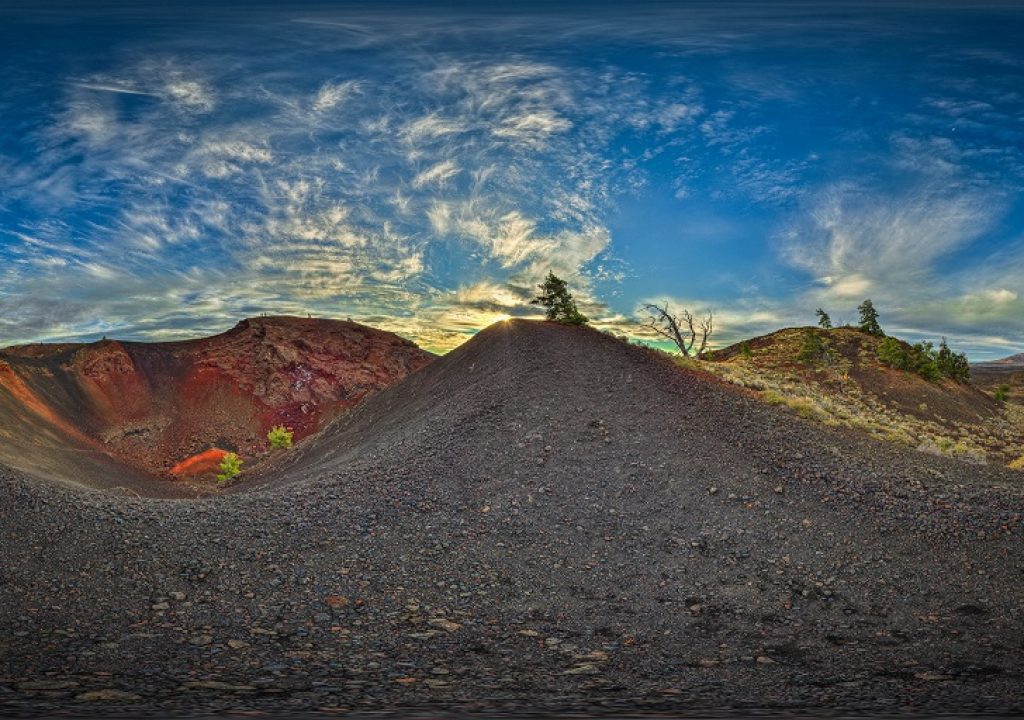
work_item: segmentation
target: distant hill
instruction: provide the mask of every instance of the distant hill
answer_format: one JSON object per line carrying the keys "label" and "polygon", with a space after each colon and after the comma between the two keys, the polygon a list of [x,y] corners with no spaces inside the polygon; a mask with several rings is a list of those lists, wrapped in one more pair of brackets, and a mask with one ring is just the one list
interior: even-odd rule
{"label": "distant hill", "polygon": [[[960,383],[945,379],[932,383],[915,374],[886,366],[877,358],[880,338],[846,327],[827,330],[816,328],[787,328],[715,351],[710,362],[701,365],[732,383],[755,391],[762,400],[791,406],[801,414],[827,423],[859,429],[876,436],[929,451],[980,461],[1009,462],[1019,456],[1024,445],[1024,424],[986,389],[972,382]],[[813,332],[829,347],[828,359],[814,362],[801,362],[800,355],[806,333]]]}
{"label": "distant hill", "polygon": [[1020,353],[994,361],[994,364],[1003,365],[1024,367],[1024,353]]}

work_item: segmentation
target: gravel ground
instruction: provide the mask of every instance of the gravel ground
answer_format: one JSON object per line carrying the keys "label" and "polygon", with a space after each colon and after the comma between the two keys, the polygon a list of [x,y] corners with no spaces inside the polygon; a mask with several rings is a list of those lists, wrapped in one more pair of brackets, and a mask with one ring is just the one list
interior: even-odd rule
{"label": "gravel ground", "polygon": [[938,458],[819,427],[588,329],[518,321],[494,326],[466,345],[370,399],[257,477],[221,497],[191,500],[131,499],[39,481],[0,468],[0,714],[196,714],[231,711],[321,713],[427,708],[450,712],[831,711],[847,713],[1010,712],[1024,710],[1024,568],[1021,475]]}

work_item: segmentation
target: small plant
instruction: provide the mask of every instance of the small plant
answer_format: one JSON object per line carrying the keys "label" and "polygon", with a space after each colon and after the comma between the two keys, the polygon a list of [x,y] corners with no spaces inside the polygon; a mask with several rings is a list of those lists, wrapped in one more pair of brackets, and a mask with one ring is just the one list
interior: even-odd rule
{"label": "small plant", "polygon": [[752,352],[748,341],[744,340],[740,345],[740,353],[743,358],[748,359],[752,357]]}
{"label": "small plant", "polygon": [[219,467],[220,473],[216,476],[219,482],[224,483],[230,480],[240,474],[243,461],[236,453],[231,452],[226,454],[221,461]]}
{"label": "small plant", "polygon": [[586,325],[589,319],[579,311],[571,294],[568,290],[566,282],[549,271],[547,278],[539,287],[542,294],[531,300],[531,304],[538,304],[546,307],[546,316],[548,320],[571,325]]}
{"label": "small plant", "polygon": [[998,401],[1002,402],[1006,402],[1009,398],[1010,386],[1007,384],[1002,384],[997,387],[994,394],[994,398]]}
{"label": "small plant", "polygon": [[895,338],[890,337],[886,337],[878,345],[877,352],[879,360],[884,364],[895,369],[904,370],[911,370],[912,364],[909,355],[903,343]]}
{"label": "small plant", "polygon": [[804,331],[802,347],[798,355],[798,360],[807,365],[827,364],[832,365],[836,359],[835,353],[815,330],[809,328]]}
{"label": "small plant", "polygon": [[879,323],[879,316],[870,299],[866,299],[858,306],[859,318],[859,322],[858,327],[861,331],[874,336],[884,336],[885,334]]}
{"label": "small plant", "polygon": [[818,325],[823,329],[832,329],[833,327],[830,317],[824,309],[819,308],[815,311],[818,318]]}
{"label": "small plant", "polygon": [[1009,463],[1008,468],[1016,470],[1024,470],[1024,454],[1022,456],[1013,461]]}
{"label": "small plant", "polygon": [[267,439],[271,449],[287,449],[292,447],[293,441],[293,432],[289,431],[283,426],[275,426],[267,433]]}

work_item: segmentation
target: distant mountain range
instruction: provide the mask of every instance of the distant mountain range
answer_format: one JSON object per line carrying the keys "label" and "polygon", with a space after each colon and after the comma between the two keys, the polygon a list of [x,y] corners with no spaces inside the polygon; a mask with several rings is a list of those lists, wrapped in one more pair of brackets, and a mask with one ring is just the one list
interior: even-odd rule
{"label": "distant mountain range", "polygon": [[1024,353],[1019,353],[1001,359],[979,363],[976,363],[977,365],[1014,366],[1024,367]]}

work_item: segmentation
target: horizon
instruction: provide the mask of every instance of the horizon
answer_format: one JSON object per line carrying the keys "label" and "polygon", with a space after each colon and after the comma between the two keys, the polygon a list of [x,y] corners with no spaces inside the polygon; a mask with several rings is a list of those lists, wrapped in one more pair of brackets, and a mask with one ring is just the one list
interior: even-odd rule
{"label": "horizon", "polygon": [[362,3],[305,2],[278,9],[271,3],[177,3],[154,11],[144,5],[84,2],[0,7],[0,65],[9,81],[0,94],[6,134],[0,144],[0,345],[95,340],[164,341],[215,334],[245,318],[266,314],[344,318],[397,333],[434,352],[446,352],[502,317],[541,317],[528,302],[549,269],[565,278],[594,326],[651,342],[638,309],[645,301],[715,313],[717,348],[785,327],[814,325],[814,309],[824,307],[837,326],[855,321],[857,304],[871,297],[887,333],[910,341],[948,339],[976,363],[1024,352],[1024,52],[1018,46],[1024,23],[1018,2],[984,6],[803,2],[767,7],[749,3],[634,4],[627,12],[570,2],[497,11],[464,5],[373,6]]}

